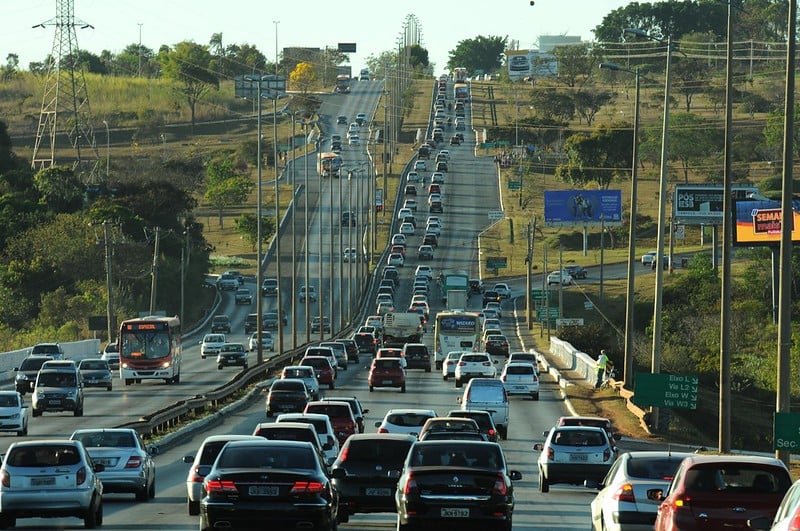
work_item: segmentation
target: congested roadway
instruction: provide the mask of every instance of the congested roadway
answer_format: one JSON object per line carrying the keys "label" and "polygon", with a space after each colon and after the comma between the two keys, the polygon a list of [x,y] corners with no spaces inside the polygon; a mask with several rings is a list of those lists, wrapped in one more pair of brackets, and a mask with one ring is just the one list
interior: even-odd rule
{"label": "congested roadway", "polygon": [[[513,529],[572,529],[588,527],[591,490],[574,487],[555,487],[548,495],[537,492],[536,454],[531,447],[565,410],[556,385],[544,380],[539,402],[513,396],[510,411],[509,437],[502,444],[510,468],[522,471],[523,479],[515,483],[517,502]],[[457,268],[477,275],[477,236],[488,224],[487,211],[499,208],[500,202],[496,169],[491,157],[475,157],[475,135],[467,128],[465,132],[466,142],[459,146],[444,146],[453,154],[443,190],[444,196],[443,231],[431,265],[435,271]],[[152,502],[135,502],[133,496],[113,494],[105,496],[105,527],[123,530],[176,529],[197,529],[197,518],[187,515],[185,482],[188,466],[180,459],[185,455],[192,455],[204,437],[214,433],[251,433],[257,423],[265,421],[263,399],[259,398],[238,411],[226,416],[209,430],[180,438],[180,443],[157,455],[157,495]],[[167,386],[162,383],[146,383],[125,388],[118,384],[112,392],[88,389],[85,416],[79,420],[69,415],[46,414],[31,424],[30,437],[66,437],[77,427],[115,426],[222,383],[233,375],[233,369],[217,371],[213,360],[200,360],[196,340],[187,340],[184,352],[184,376],[180,385]],[[325,391],[326,396],[356,395],[369,410],[364,424],[370,431],[391,407],[431,408],[442,414],[459,407],[457,400],[461,393],[451,381],[445,383],[438,372],[408,371],[406,394],[390,389],[368,391],[366,363],[339,373],[335,391]],[[319,240],[325,241],[330,215],[325,206],[332,187],[325,182],[318,190],[308,248],[315,249]],[[417,233],[409,241],[406,265],[401,271],[403,281],[394,301],[400,308],[411,300],[410,286],[423,229],[418,225]],[[390,529],[396,525],[392,514],[354,515],[348,524],[341,524],[339,529]],[[234,330],[233,341],[245,340],[241,325],[248,310],[235,308],[231,295],[223,294],[223,300],[217,312],[231,314]],[[72,519],[46,520],[19,520],[19,528],[79,528],[80,522]],[[520,344],[514,334],[511,302],[505,301],[503,327],[513,350],[519,350]],[[283,308],[289,310],[291,277],[286,273],[282,282]],[[428,212],[425,192],[421,190],[418,218],[423,224]],[[378,82],[368,82],[360,86],[375,99],[380,91]],[[431,296],[432,313],[442,309],[435,289]],[[303,342],[305,317],[300,306],[298,327]],[[430,329],[423,339],[432,353],[433,333]],[[15,438],[4,437],[0,445],[3,452]],[[469,308],[480,309],[480,298],[472,297]],[[337,241],[331,247],[330,255],[340,254]],[[334,120],[339,111],[331,109],[326,120]],[[343,154],[348,159],[360,160],[346,150]],[[334,282],[333,298],[338,296],[338,282]],[[312,315],[318,315],[319,307],[312,304]],[[331,180],[334,190],[338,194],[338,182]],[[352,97],[358,97],[359,89],[354,87]],[[362,108],[375,109],[365,101]],[[498,373],[503,361],[498,359]]]}

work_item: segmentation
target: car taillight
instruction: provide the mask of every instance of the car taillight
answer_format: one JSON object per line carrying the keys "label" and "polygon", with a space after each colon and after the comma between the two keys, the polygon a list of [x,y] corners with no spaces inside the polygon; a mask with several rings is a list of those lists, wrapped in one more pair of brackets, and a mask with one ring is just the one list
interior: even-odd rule
{"label": "car taillight", "polygon": [[622,502],[626,502],[635,503],[635,497],[632,484],[623,484],[616,490],[612,496],[613,499]]}
{"label": "car taillight", "polygon": [[192,469],[189,481],[193,483],[202,483],[204,478],[199,472],[199,466],[196,466]]}
{"label": "car taillight", "polygon": [[533,382],[537,382],[538,380],[538,378],[536,374],[534,374],[533,377]]}
{"label": "car taillight", "polygon": [[85,467],[82,467],[77,471],[76,476],[76,485],[80,485],[84,483],[86,480],[87,473]]}
{"label": "car taillight", "polygon": [[495,430],[490,428],[488,431],[488,435],[492,437],[495,436],[496,433]]}
{"label": "car taillight", "polygon": [[204,489],[208,494],[212,494],[216,493],[223,494],[238,494],[238,490],[234,482],[230,480],[209,480],[205,482]]}
{"label": "car taillight", "polygon": [[548,461],[549,460],[554,460],[554,451],[552,447],[548,447],[547,454]]}
{"label": "car taillight", "polygon": [[466,362],[460,362],[462,361],[458,362],[458,366],[466,366]]}
{"label": "car taillight", "polygon": [[503,496],[507,495],[507,486],[503,474],[498,474],[492,489],[492,494]]}
{"label": "car taillight", "polygon": [[5,487],[10,487],[10,475],[8,471],[7,470],[4,470],[0,471],[0,483]]}
{"label": "car taillight", "polygon": [[291,494],[299,495],[308,494],[318,494],[323,492],[324,488],[323,484],[321,482],[311,481],[296,481],[293,486],[291,490]]}
{"label": "car taillight", "polygon": [[605,449],[603,452],[603,459],[604,461],[608,461],[611,457],[612,456],[612,452],[611,449]]}
{"label": "car taillight", "polygon": [[788,528],[789,531],[800,531],[800,507],[795,512],[791,521]]}
{"label": "car taillight", "polygon": [[377,433],[382,434],[389,433],[389,432],[386,428],[380,427],[379,429],[378,427]]}
{"label": "car taillight", "polygon": [[509,345],[507,341],[503,341],[502,344],[502,346],[508,347],[508,345]]}
{"label": "car taillight", "polygon": [[142,465],[143,461],[141,457],[139,456],[130,456],[125,466],[126,469],[138,468]]}
{"label": "car taillight", "polygon": [[413,476],[413,473],[409,472],[406,479],[405,483],[403,487],[403,494],[407,495],[412,494],[417,494],[419,491],[417,483]]}
{"label": "car taillight", "polygon": [[690,497],[682,497],[684,498],[679,497],[673,500],[672,505],[674,510],[685,509],[690,509]]}
{"label": "car taillight", "polygon": [[349,447],[346,446],[346,447],[341,450],[339,457],[339,461],[344,462],[346,461],[348,457]]}
{"label": "car taillight", "polygon": [[482,365],[485,366],[489,366],[493,365],[491,363],[487,361],[488,362],[483,362]]}

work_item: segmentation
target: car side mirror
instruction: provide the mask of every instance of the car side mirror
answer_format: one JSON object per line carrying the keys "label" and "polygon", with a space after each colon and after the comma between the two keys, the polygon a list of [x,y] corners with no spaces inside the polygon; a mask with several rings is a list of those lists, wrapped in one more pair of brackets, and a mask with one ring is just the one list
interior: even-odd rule
{"label": "car side mirror", "polygon": [[15,371],[19,371],[19,367],[15,367],[14,366],[13,371],[17,372]]}
{"label": "car side mirror", "polygon": [[332,443],[328,442],[322,445],[322,449],[325,451],[329,451],[333,449],[333,447]]}
{"label": "car side mirror", "polygon": [[381,421],[376,421],[374,424],[374,425],[376,428],[380,428],[382,423]]}
{"label": "car side mirror", "polygon": [[365,415],[371,410],[368,409],[362,409],[362,414]]}
{"label": "car side mirror", "polygon": [[93,471],[98,473],[101,472],[105,471],[105,465],[98,463],[94,463],[93,466]]}
{"label": "car side mirror", "polygon": [[647,499],[655,501],[663,501],[664,497],[664,493],[662,489],[647,489]]}
{"label": "car side mirror", "polygon": [[195,456],[189,455],[187,455],[182,458],[183,463],[190,464],[191,464],[194,462]]}
{"label": "car side mirror", "polygon": [[603,487],[600,483],[595,480],[591,479],[585,479],[583,483],[584,487],[592,489],[596,489],[599,490]]}
{"label": "car side mirror", "polygon": [[462,397],[457,397],[456,399],[457,403],[460,403],[458,404],[462,403]]}
{"label": "car side mirror", "polygon": [[544,445],[541,443],[537,443],[533,445],[532,449],[536,451],[543,451]]}
{"label": "car side mirror", "polygon": [[494,359],[493,362],[494,364],[498,364],[498,360],[496,359]]}
{"label": "car side mirror", "polygon": [[522,473],[518,471],[514,470],[513,470],[509,472],[509,478],[513,481],[517,481],[522,479]]}
{"label": "car side mirror", "polygon": [[159,447],[155,445],[151,445],[147,447],[147,451],[152,455],[158,455],[159,453]]}
{"label": "car side mirror", "polygon": [[345,470],[345,469],[336,467],[338,468],[333,468],[331,471],[331,477],[335,479],[342,479],[346,478],[347,474]]}
{"label": "car side mirror", "polygon": [[394,479],[399,479],[400,475],[400,470],[396,469],[391,470],[387,471],[387,477]]}

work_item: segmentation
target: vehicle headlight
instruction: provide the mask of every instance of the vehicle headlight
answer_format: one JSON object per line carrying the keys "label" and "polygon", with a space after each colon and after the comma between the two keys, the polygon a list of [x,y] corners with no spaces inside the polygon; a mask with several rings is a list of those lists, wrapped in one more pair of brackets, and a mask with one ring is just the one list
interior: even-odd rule
{"label": "vehicle headlight", "polygon": [[69,398],[75,398],[76,394],[76,391],[72,390],[66,392],[66,396]]}
{"label": "vehicle headlight", "polygon": [[121,367],[125,369],[129,368],[128,367],[128,364],[126,363],[121,363]]}
{"label": "vehicle headlight", "polygon": [[22,373],[18,373],[16,376],[16,380],[19,380],[24,381],[28,379],[26,375]]}
{"label": "vehicle headlight", "polygon": [[44,397],[45,396],[43,391],[38,391],[36,396],[37,396],[38,399],[43,399]]}
{"label": "vehicle headlight", "polygon": [[170,367],[170,362],[167,361],[162,364],[162,368],[166,368],[165,369]]}

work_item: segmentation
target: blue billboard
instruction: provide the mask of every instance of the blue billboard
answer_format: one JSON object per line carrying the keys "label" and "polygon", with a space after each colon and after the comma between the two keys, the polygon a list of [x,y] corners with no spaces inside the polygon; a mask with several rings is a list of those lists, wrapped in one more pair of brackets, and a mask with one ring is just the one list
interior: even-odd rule
{"label": "blue billboard", "polygon": [[603,224],[610,226],[618,226],[622,224],[622,197],[621,190],[557,190],[557,191],[544,191],[544,214],[546,226],[599,226]]}

